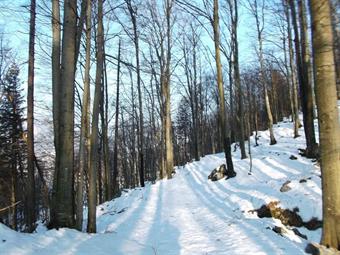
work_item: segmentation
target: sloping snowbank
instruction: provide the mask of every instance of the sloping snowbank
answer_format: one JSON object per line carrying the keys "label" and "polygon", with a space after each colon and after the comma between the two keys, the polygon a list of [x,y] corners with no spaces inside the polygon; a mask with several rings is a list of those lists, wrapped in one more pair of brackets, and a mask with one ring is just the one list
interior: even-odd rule
{"label": "sloping snowbank", "polygon": [[[303,254],[307,242],[320,240],[321,230],[311,231],[299,227],[300,232],[308,237],[307,241],[296,235],[288,227],[282,237],[271,230],[274,226],[282,226],[281,221],[270,218],[258,218],[256,214],[249,212],[271,201],[280,201],[280,207],[292,209],[298,206],[301,217],[306,221],[313,217],[321,218],[321,182],[319,168],[310,160],[299,156],[297,148],[304,148],[305,141],[303,136],[293,140],[292,122],[276,124],[274,131],[278,144],[269,146],[269,132],[260,132],[260,146],[252,148],[253,165],[252,174],[248,175],[250,159],[240,160],[239,151],[234,153],[234,164],[237,177],[225,181],[211,182],[207,178],[212,169],[225,162],[223,154],[208,155],[200,160],[176,169],[177,173],[172,180],[162,180],[153,185],[149,184],[143,189],[140,188],[124,192],[121,197],[97,207],[97,224],[98,234],[88,234],[68,229],[50,230],[40,227],[35,234],[17,233],[0,224],[0,254],[49,254],[106,254],[121,255],[134,254],[143,255],[156,254],[161,255],[198,254]],[[281,185],[290,180],[291,191],[280,192]],[[290,160],[291,155],[296,156],[297,160]],[[307,182],[300,182],[303,178]]]}

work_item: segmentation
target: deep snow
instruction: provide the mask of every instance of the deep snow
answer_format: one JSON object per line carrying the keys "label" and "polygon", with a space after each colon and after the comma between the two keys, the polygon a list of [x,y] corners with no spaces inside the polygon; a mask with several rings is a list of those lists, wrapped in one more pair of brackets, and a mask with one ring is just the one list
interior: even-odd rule
{"label": "deep snow", "polygon": [[[300,129],[301,138],[293,139],[292,122],[276,124],[274,131],[278,144],[269,146],[269,132],[260,132],[259,147],[251,146],[253,161],[252,175],[248,175],[250,159],[240,160],[239,151],[234,152],[234,165],[237,177],[212,183],[207,178],[212,169],[225,162],[223,154],[207,155],[197,162],[190,163],[176,169],[176,174],[173,179],[159,181],[155,184],[123,192],[121,197],[98,206],[97,211],[97,226],[98,234],[88,234],[69,229],[46,230],[41,224],[35,234],[16,233],[0,223],[0,254],[12,255],[29,254],[89,254],[138,255],[217,254],[304,254],[305,245],[311,241],[319,242],[322,230],[310,231],[304,228],[299,228],[300,232],[308,236],[308,242],[295,234],[286,226],[286,233],[282,237],[271,230],[274,226],[283,226],[279,220],[268,218],[260,218],[248,211],[259,208],[262,204],[280,200],[280,207],[292,209],[298,207],[299,213],[306,222],[312,217],[322,218],[321,203],[321,183],[319,167],[309,159],[301,157],[298,153],[298,148],[305,148],[303,130]],[[289,185],[292,189],[285,193],[280,192],[281,185],[288,180],[292,181]],[[289,160],[290,155],[296,156],[298,160]],[[301,178],[308,181],[300,183]]]}

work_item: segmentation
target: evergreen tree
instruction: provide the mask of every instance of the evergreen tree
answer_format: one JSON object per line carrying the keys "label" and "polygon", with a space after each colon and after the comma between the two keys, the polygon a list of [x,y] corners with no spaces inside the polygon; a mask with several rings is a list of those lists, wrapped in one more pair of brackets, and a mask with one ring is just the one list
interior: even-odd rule
{"label": "evergreen tree", "polygon": [[[0,201],[0,208],[2,202],[5,205],[12,205],[19,201],[18,194],[18,171],[19,169],[22,177],[23,172],[22,161],[21,163],[22,156],[21,156],[25,148],[23,137],[24,139],[22,125],[24,108],[22,107],[23,101],[23,97],[21,94],[22,90],[20,87],[20,81],[18,77],[19,73],[19,69],[16,64],[12,64],[9,68],[4,78],[1,82],[2,90],[0,104],[0,149],[0,190],[1,194],[9,194]],[[11,208],[11,222],[7,222],[12,228],[17,229],[17,211],[15,206]]]}

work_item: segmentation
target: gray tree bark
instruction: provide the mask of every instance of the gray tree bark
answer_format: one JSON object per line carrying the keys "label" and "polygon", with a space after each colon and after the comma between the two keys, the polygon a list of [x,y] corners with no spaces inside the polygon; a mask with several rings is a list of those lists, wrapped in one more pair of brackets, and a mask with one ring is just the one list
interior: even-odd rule
{"label": "gray tree bark", "polygon": [[236,176],[236,172],[234,170],[231,154],[230,139],[227,134],[226,125],[226,118],[225,105],[224,90],[222,72],[221,60],[220,55],[220,42],[219,19],[219,15],[218,13],[219,9],[218,4],[218,0],[214,0],[213,15],[213,32],[214,36],[215,58],[217,74],[217,80],[219,100],[219,113],[220,129],[222,137],[227,166],[228,176],[232,177]]}
{"label": "gray tree bark", "polygon": [[99,111],[101,96],[102,76],[103,72],[104,48],[104,40],[103,17],[103,0],[98,0],[97,15],[98,19],[97,30],[97,55],[95,87],[93,106],[92,117],[91,140],[90,160],[89,179],[88,206],[88,221],[87,232],[92,233],[96,233],[96,211],[97,193],[96,184],[98,161],[98,133]]}
{"label": "gray tree bark", "polygon": [[89,142],[88,138],[89,136],[90,95],[90,80],[91,48],[91,23],[92,15],[91,0],[87,0],[86,23],[86,40],[85,67],[84,82],[83,101],[81,117],[81,128],[79,148],[79,167],[77,177],[76,207],[76,226],[78,230],[82,231],[83,213],[84,185],[84,176],[88,171],[88,162],[87,158],[89,154],[88,146]]}
{"label": "gray tree bark", "polygon": [[28,73],[28,80],[27,84],[28,88],[27,93],[27,169],[28,173],[27,192],[27,231],[31,233],[35,228],[36,215],[35,206],[35,189],[34,166],[34,75],[35,41],[35,31],[36,9],[36,0],[31,0],[30,13],[30,23],[29,46]]}
{"label": "gray tree bark", "polygon": [[318,110],[320,143],[321,169],[322,174],[323,226],[321,244],[332,247],[336,249],[340,249],[340,188],[339,184],[340,174],[340,135],[339,112],[337,105],[336,82],[336,74],[334,60],[334,53],[332,32],[330,14],[330,6],[328,0],[310,0],[310,4],[312,27],[312,37],[314,62],[316,93],[316,101]]}
{"label": "gray tree bark", "polygon": [[55,218],[53,224],[56,227],[74,227],[75,222],[74,215],[74,175],[73,171],[74,163],[74,92],[75,70],[75,60],[77,20],[77,13],[74,11],[77,10],[77,0],[67,0],[64,4],[64,26],[62,44],[62,53],[60,85],[59,86],[58,102],[59,108],[58,117],[59,121],[58,136],[57,160],[60,161],[55,165],[59,168],[57,170],[56,193],[56,198],[53,204],[55,212]]}

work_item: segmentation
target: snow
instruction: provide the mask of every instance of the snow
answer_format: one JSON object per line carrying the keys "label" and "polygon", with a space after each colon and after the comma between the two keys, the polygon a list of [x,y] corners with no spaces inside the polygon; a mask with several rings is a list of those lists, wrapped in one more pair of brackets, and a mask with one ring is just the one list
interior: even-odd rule
{"label": "snow", "polygon": [[[319,242],[322,230],[310,231],[303,227],[298,230],[307,236],[307,241],[294,234],[290,227],[284,226],[279,220],[270,218],[260,218],[250,211],[272,201],[279,201],[279,207],[293,209],[298,206],[300,215],[306,222],[313,217],[322,218],[321,197],[321,183],[319,167],[309,159],[301,157],[298,153],[298,148],[304,148],[304,137],[293,138],[292,123],[287,121],[275,125],[274,131],[278,144],[269,146],[269,131],[260,132],[259,147],[251,146],[253,161],[252,175],[248,175],[249,169],[249,159],[240,160],[239,150],[233,153],[234,165],[237,176],[231,179],[212,182],[206,178],[214,168],[225,162],[223,153],[208,155],[195,162],[189,163],[184,166],[177,167],[175,177],[170,180],[162,180],[152,185],[148,183],[145,188],[124,191],[121,197],[97,206],[97,226],[98,234],[89,234],[70,229],[48,230],[40,224],[35,234],[16,233],[0,223],[0,254],[12,255],[47,254],[105,254],[124,255],[129,254],[148,255],[152,254],[163,255],[207,254],[211,255],[236,254],[304,254],[304,248],[309,241]],[[271,230],[274,226],[283,227],[285,232],[282,236]],[[289,180],[290,191],[280,192],[281,185]],[[292,155],[296,156],[296,160],[288,159]],[[304,135],[301,128],[299,134]],[[307,182],[300,182],[303,178]]]}

